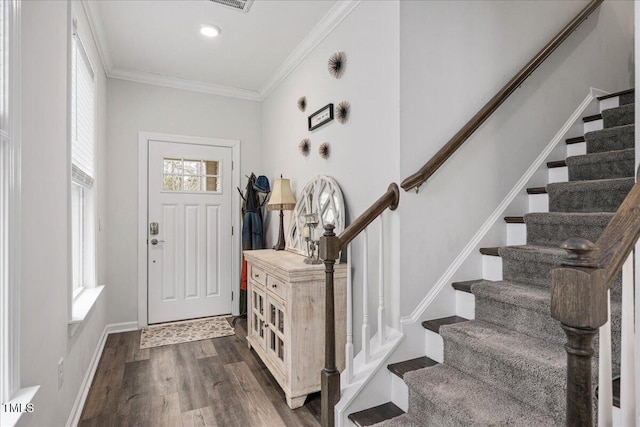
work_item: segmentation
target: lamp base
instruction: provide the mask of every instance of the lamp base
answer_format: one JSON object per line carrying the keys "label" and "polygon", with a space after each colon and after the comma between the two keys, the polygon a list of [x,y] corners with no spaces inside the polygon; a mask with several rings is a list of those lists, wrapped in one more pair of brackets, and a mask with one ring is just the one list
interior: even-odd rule
{"label": "lamp base", "polygon": [[283,211],[281,208],[280,213],[280,217],[279,234],[279,238],[278,242],[274,245],[272,249],[279,251],[280,250],[284,250],[285,248],[285,244],[284,229],[283,220],[284,214],[283,216]]}

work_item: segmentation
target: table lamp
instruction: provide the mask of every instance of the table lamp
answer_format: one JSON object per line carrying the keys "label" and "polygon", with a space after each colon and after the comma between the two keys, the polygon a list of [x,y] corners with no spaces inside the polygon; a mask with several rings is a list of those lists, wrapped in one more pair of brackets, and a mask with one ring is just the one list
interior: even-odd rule
{"label": "table lamp", "polygon": [[285,243],[283,219],[283,210],[294,210],[296,202],[291,190],[289,179],[283,179],[281,175],[281,179],[275,179],[272,188],[272,192],[268,204],[268,210],[280,210],[280,223],[278,243],[272,248],[276,250],[283,250],[285,247]]}

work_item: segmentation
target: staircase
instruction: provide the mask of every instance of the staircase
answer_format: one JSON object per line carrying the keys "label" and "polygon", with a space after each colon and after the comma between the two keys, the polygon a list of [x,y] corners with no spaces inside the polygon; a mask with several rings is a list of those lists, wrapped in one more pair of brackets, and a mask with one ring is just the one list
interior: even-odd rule
{"label": "staircase", "polygon": [[[455,291],[475,298],[475,319],[469,320],[456,316],[429,320],[422,323],[428,334],[439,334],[444,344],[444,363],[438,363],[426,356],[390,365],[388,369],[403,380],[408,387],[409,401],[407,414],[391,402],[349,415],[349,419],[357,426],[565,426],[566,386],[566,353],[563,347],[566,338],[558,322],[550,316],[550,270],[559,266],[567,254],[559,245],[569,237],[581,237],[596,241],[633,185],[635,164],[634,142],[634,91],[630,90],[599,98],[601,106],[617,99],[619,106],[603,110],[601,115],[585,117],[585,136],[566,139],[568,145],[586,145],[586,153],[551,162],[546,165],[567,182],[554,182],[545,187],[529,188],[526,193],[533,196],[548,195],[548,212],[533,212],[520,217],[505,217],[507,226],[526,227],[526,245],[480,249],[483,256],[491,259],[485,265],[501,265],[502,274],[495,274],[497,280],[477,280],[453,283]],[[613,347],[613,371],[616,376],[620,368],[620,286],[617,282],[611,290],[611,304]]]}

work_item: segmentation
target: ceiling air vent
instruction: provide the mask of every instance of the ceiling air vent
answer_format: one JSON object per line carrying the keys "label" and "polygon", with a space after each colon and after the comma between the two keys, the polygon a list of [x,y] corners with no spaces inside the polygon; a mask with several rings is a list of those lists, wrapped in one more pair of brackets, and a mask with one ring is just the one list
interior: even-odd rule
{"label": "ceiling air vent", "polygon": [[254,0],[210,0],[211,2],[216,3],[235,10],[245,12],[245,13],[249,11],[250,7]]}

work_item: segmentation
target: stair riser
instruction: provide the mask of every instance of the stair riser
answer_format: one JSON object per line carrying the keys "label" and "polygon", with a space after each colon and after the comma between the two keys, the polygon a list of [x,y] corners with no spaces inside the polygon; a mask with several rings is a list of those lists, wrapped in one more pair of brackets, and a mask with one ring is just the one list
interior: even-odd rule
{"label": "stair riser", "polygon": [[568,175],[569,181],[593,180],[600,179],[609,179],[630,177],[634,176],[635,163],[633,159],[627,159],[622,161],[602,162],[578,165],[568,165]]}
{"label": "stair riser", "polygon": [[634,148],[635,142],[635,135],[633,125],[616,129],[609,129],[602,131],[585,134],[585,138],[587,147],[587,153],[591,154],[596,153]]}
{"label": "stair riser", "polygon": [[624,182],[610,184],[604,184],[598,187],[592,186],[587,186],[581,187],[557,185],[550,184],[547,188],[549,196],[549,208],[550,212],[615,212],[630,190],[633,185],[633,180],[628,180]]}
{"label": "stair riser", "polygon": [[550,287],[550,273],[551,269],[559,267],[561,260],[549,260],[545,259],[541,260],[534,260],[522,257],[514,258],[502,257],[503,275],[504,280],[529,284],[537,286]]}
{"label": "stair riser", "polygon": [[618,108],[607,110],[602,111],[603,124],[604,128],[609,128],[613,127],[626,125],[634,123],[635,114],[634,110],[634,104],[628,104]]}
{"label": "stair riser", "polygon": [[443,411],[440,407],[432,402],[425,396],[419,393],[409,389],[409,413],[420,415],[415,417],[420,419],[424,426],[453,427],[468,427],[473,420],[469,420],[462,422],[457,420],[452,417],[450,412],[446,410]]}
{"label": "stair riser", "polygon": [[566,336],[560,326],[560,323],[551,317],[549,312],[543,313],[485,298],[476,297],[476,304],[475,308],[476,320],[483,321],[507,328],[524,334],[531,337],[550,341],[562,346],[566,341]]}
{"label": "stair riser", "polygon": [[[475,309],[476,319],[515,331],[531,337],[555,343],[560,346],[565,345],[567,338],[558,321],[551,317],[550,311],[542,312],[527,309],[502,302],[489,299],[476,297],[476,305]],[[612,361],[614,374],[620,373],[620,367],[621,308],[619,304],[612,306]],[[597,335],[593,344],[595,352],[594,357],[598,357],[599,341]]]}
{"label": "stair riser", "polygon": [[547,366],[543,371],[539,368],[524,364],[510,363],[500,354],[484,354],[473,349],[464,342],[458,342],[445,335],[445,363],[510,395],[520,401],[536,408],[552,416],[560,421],[564,418],[565,411],[566,385],[566,367],[559,366],[556,370],[552,371]]}
{"label": "stair riser", "polygon": [[606,227],[606,223],[601,226],[590,225],[588,226],[578,224],[530,223],[527,226],[527,245],[553,246],[558,247],[566,240],[572,237],[580,237],[585,238],[595,243]]}
{"label": "stair riser", "polygon": [[636,93],[632,92],[631,93],[627,93],[619,96],[618,99],[619,106],[635,103],[635,94]]}

